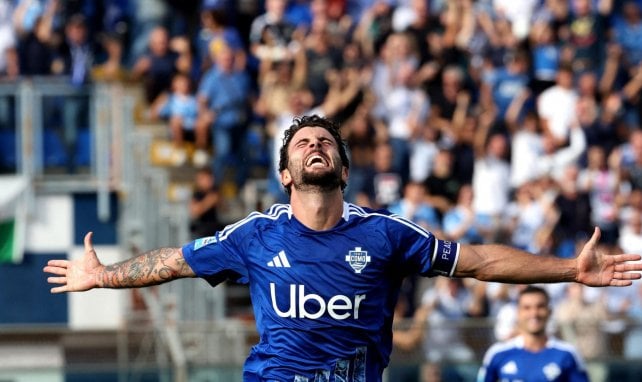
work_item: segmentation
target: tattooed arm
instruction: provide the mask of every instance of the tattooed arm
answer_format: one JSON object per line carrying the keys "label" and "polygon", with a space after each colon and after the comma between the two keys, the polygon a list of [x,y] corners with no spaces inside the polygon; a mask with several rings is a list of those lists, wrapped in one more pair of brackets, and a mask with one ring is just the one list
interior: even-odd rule
{"label": "tattooed arm", "polygon": [[48,283],[61,285],[51,289],[51,293],[57,293],[89,290],[95,288],[128,288],[149,286],[163,283],[174,279],[186,277],[195,277],[194,273],[184,259],[180,248],[162,248],[146,252],[136,257],[108,266],[101,264],[95,252],[91,241],[92,233],[90,232],[84,237],[85,253],[82,258],[75,260],[50,260],[43,271],[56,275],[48,278]]}

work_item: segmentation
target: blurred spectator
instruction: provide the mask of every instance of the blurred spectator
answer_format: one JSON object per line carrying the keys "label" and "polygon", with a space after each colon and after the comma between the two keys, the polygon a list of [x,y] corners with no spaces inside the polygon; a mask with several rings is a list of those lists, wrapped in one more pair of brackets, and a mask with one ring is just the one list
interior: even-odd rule
{"label": "blurred spectator", "polygon": [[442,363],[464,363],[474,360],[474,354],[471,348],[467,345],[457,324],[472,316],[477,316],[479,306],[484,305],[484,297],[467,289],[464,280],[436,277],[434,287],[427,289],[421,299],[421,305],[416,311],[411,327],[406,330],[394,330],[393,342],[396,347],[403,350],[410,350],[422,343],[426,361]]}
{"label": "blurred spectator", "polygon": [[394,84],[383,101],[386,109],[386,118],[389,140],[394,152],[393,157],[393,169],[402,176],[404,182],[408,180],[410,173],[410,158],[412,143],[420,134],[422,127],[426,125],[430,111],[430,103],[425,93],[411,82],[414,71],[411,66],[404,66],[396,73],[397,77],[393,79]]}
{"label": "blurred spectator", "polygon": [[[630,321],[630,327],[624,340],[623,347],[623,354],[625,359],[630,360],[638,360],[642,358],[642,283],[636,282],[632,288],[633,288],[635,292],[632,297],[631,301],[631,305],[628,309],[628,317]],[[637,370],[633,369],[632,374],[639,376],[639,367]]]}
{"label": "blurred spectator", "polygon": [[373,69],[372,81],[370,85],[376,101],[373,111],[374,117],[386,123],[390,122],[387,117],[387,113],[386,100],[392,92],[395,86],[399,83],[398,80],[412,74],[419,64],[416,48],[412,45],[414,42],[409,35],[402,33],[394,33],[387,37],[372,65]]}
{"label": "blurred spectator", "polygon": [[394,171],[393,167],[393,159],[394,155],[392,146],[386,142],[377,144],[374,153],[373,162],[375,171],[371,180],[374,193],[374,199],[369,200],[363,197],[358,199],[363,205],[375,208],[385,208],[399,201],[402,195],[404,185],[403,180],[400,174]]}
{"label": "blurred spectator", "polygon": [[392,25],[392,13],[394,6],[394,1],[384,0],[357,0],[355,1],[347,1],[347,11],[349,15],[357,24],[355,32],[355,39],[360,42],[367,57],[373,57],[377,56],[385,43],[389,35],[393,32]]}
{"label": "blurred spectator", "polygon": [[515,337],[518,333],[516,322],[517,322],[517,300],[520,291],[527,287],[525,285],[519,284],[487,283],[487,294],[490,304],[490,311],[494,321],[493,334],[496,341],[505,341]]}
{"label": "blurred spectator", "polygon": [[457,203],[446,211],[443,220],[443,230],[446,238],[449,240],[473,244],[480,244],[484,242],[484,236],[486,233],[483,223],[483,219],[479,219],[473,208],[473,200],[474,198],[472,186],[468,184],[464,184],[459,189]]}
{"label": "blurred spectator", "polygon": [[621,164],[620,164],[623,176],[630,184],[633,189],[642,189],[642,130],[636,129],[631,132],[626,143],[621,145],[618,150],[620,157]]}
{"label": "blurred spectator", "polygon": [[618,244],[624,253],[642,253],[642,211],[639,206],[637,206],[629,211],[624,221],[621,226]]}
{"label": "blurred spectator", "polygon": [[415,182],[422,182],[432,173],[435,159],[439,151],[439,141],[440,135],[437,129],[427,124],[419,125],[416,133],[416,137],[409,142],[409,180]]}
{"label": "blurred spectator", "polygon": [[619,126],[615,119],[619,113],[617,105],[613,105],[617,108],[612,110],[613,101],[616,101],[617,96],[613,95],[609,95],[603,101],[604,108],[597,104],[594,97],[584,96],[579,99],[577,105],[577,120],[585,135],[588,146],[599,146],[608,152],[612,150],[619,144],[620,140],[617,133]]}
{"label": "blurred spectator", "polygon": [[230,16],[226,12],[225,7],[221,4],[205,6],[205,4],[200,12],[201,26],[197,36],[197,54],[199,62],[199,68],[201,72],[207,71],[213,63],[212,56],[214,58],[224,44],[233,50],[235,57],[234,61],[237,69],[241,70],[245,69],[247,61],[247,56],[243,41],[239,32],[235,27],[228,24]]}
{"label": "blurred spectator", "polygon": [[85,84],[89,79],[91,68],[94,64],[94,59],[96,51],[96,47],[90,39],[85,17],[80,14],[75,14],[68,19],[65,26],[64,40],[58,50],[56,58],[53,64],[55,74],[62,74],[71,76],[71,83],[77,86]]}
{"label": "blurred spectator", "polygon": [[171,87],[171,80],[173,76],[177,71],[177,63],[179,55],[170,49],[170,38],[167,29],[161,26],[157,26],[149,33],[148,48],[148,52],[139,57],[132,68],[131,75],[136,80],[143,80],[145,91],[145,100],[150,105],[165,91],[169,91]]}
{"label": "blurred spectator", "polygon": [[530,31],[532,16],[539,2],[535,0],[513,1],[507,0],[495,0],[492,2],[495,15],[498,18],[506,19],[510,23],[512,32],[518,40],[524,40],[528,35]]}
{"label": "blurred spectator", "polygon": [[453,172],[453,163],[454,159],[452,153],[448,150],[444,149],[440,149],[435,156],[431,173],[423,182],[425,186],[429,191],[428,202],[436,208],[441,216],[449,211],[457,202],[459,191],[460,193],[461,184]]}
{"label": "blurred spectator", "polygon": [[605,244],[616,245],[619,233],[618,226],[619,207],[622,203],[621,189],[619,175],[617,169],[611,168],[607,160],[606,154],[603,148],[599,146],[593,146],[588,149],[588,163],[586,168],[580,171],[578,182],[579,189],[583,192],[588,193],[591,205],[591,221],[592,225],[600,227],[601,231],[601,242]]}
{"label": "blurred spectator", "polygon": [[38,1],[29,1],[25,0],[20,2],[13,15],[14,23],[18,37],[18,45],[20,74],[27,76],[51,74],[53,70],[52,65],[54,61],[55,54],[53,38],[54,34],[53,27],[54,17],[56,13],[58,5],[57,1],[48,2],[47,6],[44,10]]}
{"label": "blurred spectator", "polygon": [[487,75],[481,87],[480,101],[482,106],[490,110],[496,110],[496,117],[498,121],[503,121],[512,100],[522,92],[528,85],[530,81],[528,59],[525,52],[521,51],[507,53],[505,67],[499,67]]}
{"label": "blurred spectator", "polygon": [[303,46],[299,48],[295,56],[296,64],[299,69],[305,84],[313,96],[313,105],[318,105],[323,102],[329,89],[327,78],[330,72],[335,72],[339,69],[342,56],[341,50],[335,47],[330,44],[330,36],[327,30],[327,18],[318,18],[315,19],[311,30],[303,41]]}
{"label": "blurred spectator", "polygon": [[16,81],[20,74],[19,53],[15,47],[11,47],[6,49],[4,53],[5,65],[4,69],[0,73],[0,81]]}
{"label": "blurred spectator", "polygon": [[0,76],[7,71],[7,56],[10,50],[15,49],[17,42],[15,31],[13,25],[12,17],[14,12],[12,0],[0,0]]}
{"label": "blurred spectator", "polygon": [[346,123],[347,135],[346,140],[349,150],[351,163],[349,184],[345,191],[345,197],[349,202],[358,204],[362,203],[358,199],[359,194],[368,201],[374,199],[374,191],[372,181],[375,171],[373,163],[374,151],[377,144],[377,134],[376,129],[372,121],[365,104],[361,104],[352,117]]}
{"label": "blurred spectator", "polygon": [[417,224],[438,237],[442,237],[441,230],[441,223],[438,215],[436,209],[427,202],[425,197],[426,191],[424,187],[421,183],[413,182],[408,182],[404,188],[403,197],[397,202],[388,207],[389,211],[405,218]]}
{"label": "blurred spectator", "polygon": [[140,0],[130,3],[131,8],[130,13],[132,17],[131,21],[132,25],[132,39],[127,62],[134,65],[139,58],[145,55],[149,47],[151,36],[160,25],[164,25],[169,15],[169,7],[166,1],[162,0]]}
{"label": "blurred spectator", "polygon": [[631,113],[633,122],[639,125],[642,120],[642,71],[642,64],[632,69],[631,79],[626,83],[622,89],[622,93],[623,99],[631,105],[632,112]]}
{"label": "blurred spectator", "polygon": [[91,76],[92,80],[97,81],[111,82],[115,81],[118,82],[127,80],[130,74],[124,64],[124,44],[123,46],[122,36],[115,34],[103,34],[100,38],[102,49],[105,53],[105,56],[102,62],[97,63],[92,67]]}
{"label": "blurred spectator", "polygon": [[555,31],[550,23],[546,22],[539,22],[533,25],[530,34],[531,51],[532,59],[533,81],[531,87],[536,96],[548,88],[554,85],[558,72],[561,53],[561,49],[556,39]]}
{"label": "blurred spectator", "polygon": [[522,113],[524,104],[530,96],[530,92],[526,90],[518,95],[511,103],[505,117],[505,123],[508,129],[510,136],[511,155],[510,164],[510,185],[513,191],[526,183],[535,179],[539,176],[536,166],[532,166],[543,154],[543,142],[540,130],[540,121],[536,114],[532,111],[527,112],[523,117],[519,117]]}
{"label": "blurred spectator", "polygon": [[509,240],[510,245],[536,254],[541,253],[542,247],[542,241],[546,240],[541,236],[546,233],[546,207],[541,200],[539,200],[535,194],[535,187],[530,183],[526,183],[517,188],[515,193],[514,200],[507,206],[505,228],[510,239]]}
{"label": "blurred spectator", "polygon": [[454,159],[453,170],[455,177],[461,184],[471,184],[473,180],[475,161],[475,139],[479,124],[479,120],[473,115],[465,115],[462,111],[462,117],[463,121],[456,124],[456,129],[452,132],[453,144],[451,150]]}
{"label": "blurred spectator", "polygon": [[[168,121],[171,137],[174,147],[171,159],[174,166],[182,166],[185,162],[187,158],[186,148],[183,143],[186,141],[193,142],[198,141],[198,147],[203,150],[206,146],[207,136],[202,129],[198,132],[202,135],[196,138],[195,126],[198,115],[198,104],[191,83],[190,79],[186,74],[178,73],[172,78],[171,92],[159,97],[152,107],[152,117],[155,118],[159,117]],[[197,167],[201,167],[205,165],[201,158],[195,158],[194,163]]]}
{"label": "blurred spectator", "polygon": [[[198,136],[209,134],[213,140],[214,156],[213,165],[215,176],[221,182],[225,182],[227,178],[225,176],[226,171],[235,170],[234,179],[235,184],[240,187],[245,181],[247,168],[243,162],[245,137],[249,116],[250,80],[246,72],[237,69],[234,61],[235,57],[232,49],[226,46],[222,46],[214,58],[216,64],[205,73],[199,86],[198,95],[200,112],[196,130]],[[200,147],[199,155],[205,154]]]}
{"label": "blurred spectator", "polygon": [[607,29],[607,18],[612,10],[613,4],[613,0],[597,0],[597,9],[594,9],[594,1],[590,0],[573,0],[571,18],[568,30],[569,31],[568,42],[572,51],[573,72],[579,73],[588,70],[600,70],[603,64],[605,44],[606,39],[602,38],[606,33]]}
{"label": "blurred spectator", "polygon": [[567,65],[561,65],[557,72],[555,85],[544,90],[539,96],[537,100],[537,112],[541,119],[542,129],[545,135],[550,135],[557,147],[566,145],[572,124],[576,121],[577,117],[576,113],[577,95],[573,85],[573,72],[571,67]]}
{"label": "blurred spectator", "polygon": [[589,195],[578,187],[578,178],[579,170],[577,166],[573,165],[565,168],[562,178],[558,180],[559,192],[555,199],[554,203],[556,219],[555,227],[553,233],[555,252],[556,256],[567,258],[573,257],[576,249],[577,241],[587,238],[593,230],[591,223],[591,206]]}
{"label": "blurred spectator", "polygon": [[448,136],[455,134],[455,131],[461,127],[458,124],[462,122],[456,119],[458,115],[457,110],[459,109],[466,114],[470,105],[470,96],[464,88],[465,79],[465,75],[462,69],[457,66],[452,65],[444,68],[441,78],[440,86],[435,86],[428,90],[430,97],[431,106],[430,121],[431,125],[438,129],[444,134]]}
{"label": "blurred spectator", "polygon": [[586,150],[586,136],[576,120],[571,128],[570,133],[570,140],[568,145],[560,147],[554,137],[549,134],[542,135],[542,153],[540,157],[533,165],[535,169],[535,174],[539,177],[544,177],[549,176],[556,180],[560,179],[568,167],[579,163],[580,159]]}
{"label": "blurred spectator", "polygon": [[574,283],[570,283],[567,287],[566,295],[556,307],[555,319],[559,327],[562,339],[563,339],[575,345],[580,353],[585,359],[590,360],[597,359],[608,354],[607,337],[600,326],[608,319],[607,312],[600,295],[598,291],[587,288],[580,284]]}
{"label": "blurred spectator", "polygon": [[68,170],[74,173],[76,165],[74,161],[74,155],[78,141],[78,135],[81,130],[88,131],[90,126],[89,94],[84,85],[88,84],[91,79],[90,75],[97,51],[96,45],[89,34],[86,17],[81,14],[73,14],[65,22],[63,40],[58,47],[55,58],[51,65],[53,74],[69,76],[71,84],[79,93],[63,96],[56,101],[62,103],[62,141],[65,145],[68,158]]}
{"label": "blurred spectator", "polygon": [[474,197],[473,208],[477,217],[483,220],[490,236],[486,238],[492,240],[499,231],[502,215],[509,202],[510,182],[510,166],[507,160],[508,150],[508,141],[505,135],[498,132],[488,133],[493,115],[481,115],[475,145],[475,164],[472,184]]}
{"label": "blurred spectator", "polygon": [[295,33],[296,27],[284,18],[287,2],[287,0],[265,0],[265,12],[254,19],[251,26],[249,39],[251,53],[260,60],[266,59],[275,60],[291,59],[298,48],[295,42]]}
{"label": "blurred spectator", "polygon": [[639,2],[628,0],[621,5],[621,17],[614,17],[615,21],[613,26],[614,40],[622,47],[623,55],[623,64],[626,69],[631,69],[642,63],[642,45],[638,42],[642,41],[642,16]]}
{"label": "blurred spectator", "polygon": [[194,190],[189,204],[190,218],[190,230],[192,238],[197,238],[211,236],[221,229],[222,225],[219,219],[217,209],[220,203],[221,199],[216,180],[212,171],[208,168],[201,168],[196,172],[194,180]]}

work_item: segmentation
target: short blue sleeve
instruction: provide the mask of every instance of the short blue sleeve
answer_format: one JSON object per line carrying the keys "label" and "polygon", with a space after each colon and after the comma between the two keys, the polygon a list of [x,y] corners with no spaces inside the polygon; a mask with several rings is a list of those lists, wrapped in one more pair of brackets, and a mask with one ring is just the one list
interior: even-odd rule
{"label": "short blue sleeve", "polygon": [[197,276],[204,279],[214,286],[226,280],[244,284],[249,282],[247,269],[233,237],[223,235],[219,232],[214,236],[200,238],[182,247],[183,256],[188,264]]}

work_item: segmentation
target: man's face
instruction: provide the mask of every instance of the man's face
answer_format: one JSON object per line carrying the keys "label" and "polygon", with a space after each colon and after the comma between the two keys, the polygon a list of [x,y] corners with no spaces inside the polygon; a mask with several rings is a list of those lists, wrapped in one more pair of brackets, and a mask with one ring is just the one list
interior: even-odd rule
{"label": "man's face", "polygon": [[528,293],[521,296],[518,302],[518,313],[517,311],[518,326],[520,331],[525,334],[540,335],[545,333],[547,323],[550,313],[547,297],[540,293]]}
{"label": "man's face", "polygon": [[325,191],[340,187],[342,182],[347,180],[347,170],[342,164],[337,143],[333,137],[326,129],[319,127],[306,127],[296,132],[289,144],[288,149],[289,160],[286,169],[281,173],[282,183],[286,186],[291,185],[298,190],[309,190],[314,188]]}

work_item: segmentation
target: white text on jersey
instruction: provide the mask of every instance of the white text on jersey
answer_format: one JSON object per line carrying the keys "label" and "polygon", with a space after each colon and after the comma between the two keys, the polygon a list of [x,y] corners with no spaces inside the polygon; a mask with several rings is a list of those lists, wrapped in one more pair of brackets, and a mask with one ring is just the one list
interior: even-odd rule
{"label": "white text on jersey", "polygon": [[[343,320],[353,316],[355,320],[359,318],[359,310],[361,302],[365,300],[366,295],[355,295],[352,300],[349,296],[341,295],[336,295],[331,297],[327,302],[320,296],[316,294],[305,294],[305,285],[289,284],[289,305],[288,309],[284,311],[278,308],[276,297],[276,285],[270,282],[270,290],[272,306],[278,316],[285,318],[301,318],[318,319],[327,312],[331,318],[338,320]],[[307,301],[318,303],[318,310],[315,312],[308,312],[305,305]]]}

